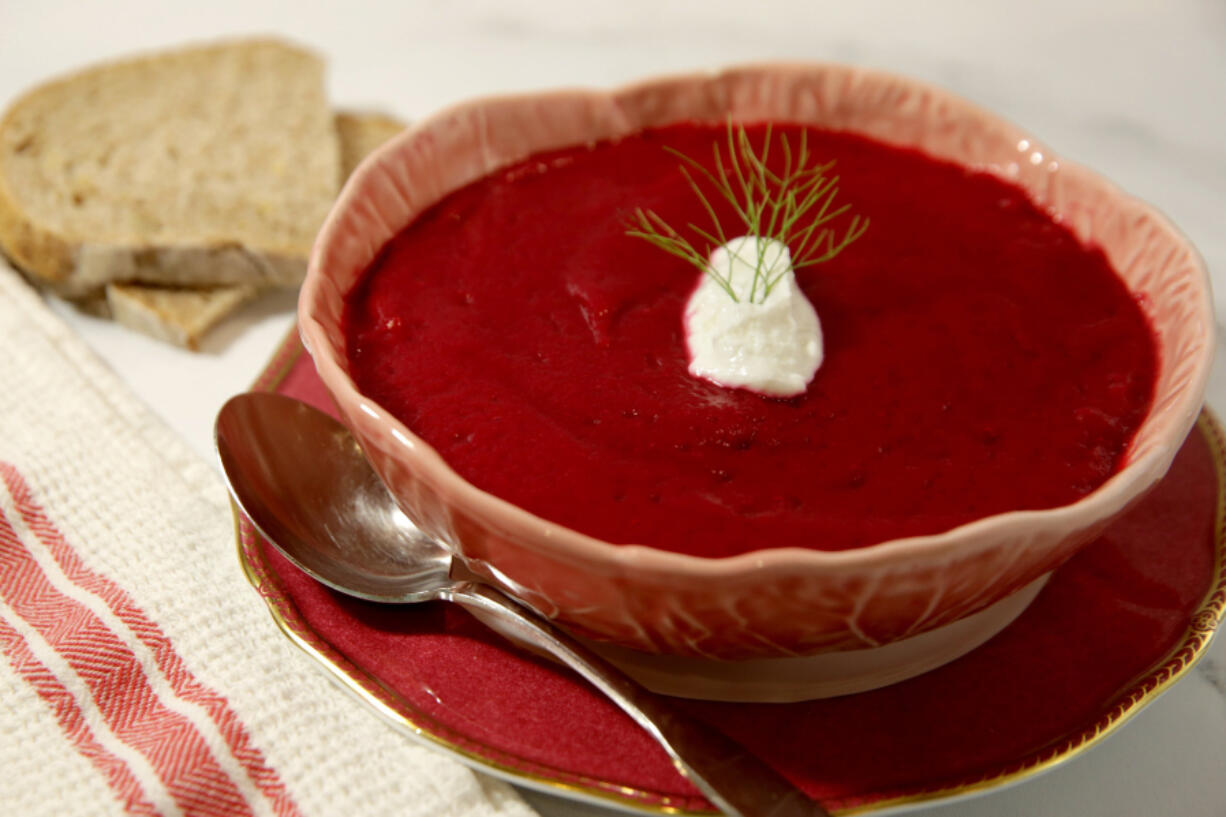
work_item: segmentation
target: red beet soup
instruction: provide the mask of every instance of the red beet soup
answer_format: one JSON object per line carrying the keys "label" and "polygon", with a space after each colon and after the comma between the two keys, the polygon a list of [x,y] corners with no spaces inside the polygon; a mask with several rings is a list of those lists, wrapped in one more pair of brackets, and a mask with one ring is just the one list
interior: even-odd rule
{"label": "red beet soup", "polygon": [[[798,270],[797,279],[822,321],[826,359],[804,394],[784,400],[712,384],[689,375],[682,312],[700,272],[626,231],[635,208],[652,209],[672,225],[711,222],[666,146],[714,167],[713,144],[726,142],[725,126],[688,123],[532,157],[453,192],[415,220],[389,244],[348,297],[344,320],[349,366],[356,385],[431,444],[465,480],[542,517],[613,543],[641,544],[715,558],[772,546],[842,551],[904,536],[937,533],[990,514],[1067,505],[1094,490],[1116,471],[1152,400],[1157,363],[1154,335],[1141,309],[1098,249],[1085,246],[1016,187],[993,176],[857,136],[807,128],[807,144],[820,160],[836,160],[840,198],[872,221],[863,237],[830,262]],[[738,222],[730,207],[711,198],[726,229]],[[799,142],[800,126],[774,126],[773,136]],[[761,145],[766,129],[754,125],[749,137]]]}

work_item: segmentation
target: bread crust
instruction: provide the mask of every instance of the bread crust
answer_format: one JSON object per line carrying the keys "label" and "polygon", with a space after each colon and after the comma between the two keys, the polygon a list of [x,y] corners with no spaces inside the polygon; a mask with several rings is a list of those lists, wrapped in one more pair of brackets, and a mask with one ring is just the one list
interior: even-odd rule
{"label": "bread crust", "polygon": [[[18,269],[43,284],[57,290],[70,277],[75,265],[75,254],[71,246],[62,236],[41,228],[27,217],[9,187],[5,176],[0,172],[0,246]],[[0,120],[0,132],[5,127]]]}

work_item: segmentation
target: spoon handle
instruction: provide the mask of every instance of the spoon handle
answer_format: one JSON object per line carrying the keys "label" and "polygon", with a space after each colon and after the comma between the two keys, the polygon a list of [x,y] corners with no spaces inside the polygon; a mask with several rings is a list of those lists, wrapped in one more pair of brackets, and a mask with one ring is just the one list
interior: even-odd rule
{"label": "spoon handle", "polygon": [[488,585],[463,581],[447,594],[450,600],[462,605],[505,636],[533,650],[542,652],[566,665],[592,683],[658,741],[679,768],[710,801],[726,814],[741,817],[829,817],[826,809],[793,786],[784,777],[722,733],[683,714],[665,698],[647,690],[573,638]]}

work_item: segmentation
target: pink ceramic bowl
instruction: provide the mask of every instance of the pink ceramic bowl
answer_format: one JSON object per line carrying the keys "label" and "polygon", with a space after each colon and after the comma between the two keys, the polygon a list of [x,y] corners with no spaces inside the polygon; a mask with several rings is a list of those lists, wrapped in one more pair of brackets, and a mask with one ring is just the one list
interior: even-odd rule
{"label": "pink ceramic bowl", "polygon": [[[942,90],[896,76],[838,65],[773,65],[651,81],[615,91],[569,91],[487,99],[462,104],[421,121],[368,159],[347,185],[318,237],[300,302],[300,330],[323,381],[374,465],[413,520],[456,547],[474,566],[574,632],[634,651],[694,658],[767,659],[878,647],[949,625],[1008,598],[1058,566],[1162,477],[1201,407],[1213,343],[1213,323],[1206,271],[1190,244],[1158,213],[1087,170],[1058,158],[1025,132]],[[699,559],[642,546],[614,546],[537,517],[465,482],[434,450],[356,388],[348,373],[341,321],[343,298],[383,245],[419,214],[450,192],[498,167],[535,153],[683,120],[724,121],[729,115],[740,120],[784,120],[850,130],[1000,175],[1020,185],[1085,241],[1100,245],[1146,310],[1160,339],[1160,369],[1153,409],[1139,429],[1121,471],[1097,491],[1068,507],[995,515],[937,535],[908,538],[843,552],[772,548],[723,559]],[[1006,624],[1009,616],[974,636],[959,635],[961,650]]]}

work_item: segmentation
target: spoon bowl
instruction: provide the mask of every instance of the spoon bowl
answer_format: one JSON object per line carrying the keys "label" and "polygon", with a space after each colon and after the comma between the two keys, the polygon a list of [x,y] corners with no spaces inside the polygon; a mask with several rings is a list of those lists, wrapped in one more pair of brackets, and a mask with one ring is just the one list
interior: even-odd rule
{"label": "spoon bowl", "polygon": [[237,503],[260,532],[294,564],[317,580],[341,592],[377,602],[404,603],[432,600],[450,584],[451,553],[442,543],[420,532],[395,504],[348,431],[334,419],[304,403],[277,395],[252,393],[231,399],[219,414],[216,423],[217,451]]}

